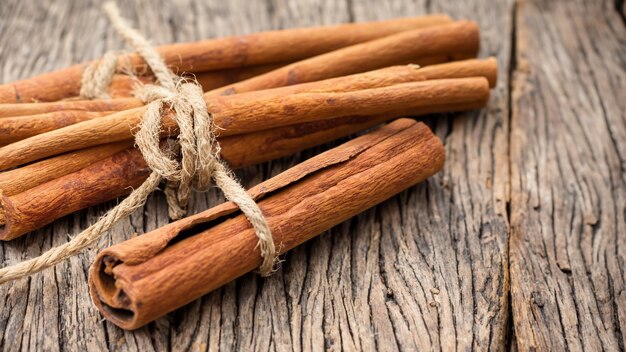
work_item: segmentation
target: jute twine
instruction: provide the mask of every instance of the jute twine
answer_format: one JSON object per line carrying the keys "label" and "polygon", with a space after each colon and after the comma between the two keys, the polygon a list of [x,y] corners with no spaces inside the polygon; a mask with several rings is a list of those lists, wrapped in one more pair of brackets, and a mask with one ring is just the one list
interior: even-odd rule
{"label": "jute twine", "polygon": [[[38,257],[0,269],[0,284],[30,275],[52,266],[78,253],[101,238],[119,220],[126,217],[145,204],[146,199],[163,181],[167,181],[166,194],[171,218],[178,219],[184,215],[192,187],[199,190],[209,189],[212,178],[228,200],[235,203],[253,226],[258,238],[258,244],[263,260],[258,270],[261,275],[266,276],[271,274],[277,261],[275,245],[268,225],[259,207],[241,185],[237,182],[232,173],[219,157],[220,148],[215,135],[215,125],[205,103],[201,87],[194,81],[185,80],[173,74],[159,55],[143,36],[127,24],[121,16],[116,5],[112,2],[105,4],[103,8],[115,29],[132,45],[149,66],[160,85],[147,85],[140,87],[136,94],[149,105],[135,136],[136,143],[152,172],[145,182],[95,223],[66,243],[51,249]],[[87,97],[106,97],[106,91],[114,73],[117,59],[112,55],[108,55],[100,62],[86,69],[81,94]],[[160,148],[161,117],[164,111],[170,111],[179,128],[178,144],[180,155],[180,161],[173,157],[175,150]]]}
{"label": "jute twine", "polygon": [[108,90],[117,68],[118,55],[113,52],[107,52],[102,59],[87,66],[84,71],[81,81],[80,97],[87,99],[105,99],[110,98]]}

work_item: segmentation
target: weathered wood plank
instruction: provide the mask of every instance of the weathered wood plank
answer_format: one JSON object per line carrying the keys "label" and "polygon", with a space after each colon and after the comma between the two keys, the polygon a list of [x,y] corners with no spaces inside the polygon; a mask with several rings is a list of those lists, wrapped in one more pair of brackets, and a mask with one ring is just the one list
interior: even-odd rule
{"label": "weathered wood plank", "polygon": [[514,324],[519,350],[625,350],[626,296],[624,273],[626,266],[626,95],[626,31],[612,1],[549,1],[527,0],[520,2],[517,14],[517,64],[513,86],[513,106],[511,148],[512,193],[511,206],[511,284]]}
{"label": "weathered wood plank", "polygon": [[[513,2],[484,2],[480,1],[446,2],[423,2],[424,11],[449,13],[455,17],[478,20],[481,31],[481,54],[498,56],[501,74],[488,109],[477,113],[464,114],[441,120],[434,126],[446,144],[447,159],[444,171],[430,181],[426,187],[413,189],[395,205],[381,208],[383,223],[393,230],[384,230],[380,240],[369,237],[358,237],[370,247],[379,247],[380,275],[364,278],[365,282],[358,288],[377,283],[376,291],[386,288],[394,295],[386,299],[386,309],[371,315],[375,317],[384,314],[380,320],[399,331],[400,325],[413,336],[413,344],[399,347],[420,350],[437,349],[446,350],[475,348],[500,350],[504,348],[508,315],[507,308],[508,277],[507,260],[507,231],[506,206],[508,194],[508,74]],[[402,1],[387,1],[365,4],[355,3],[355,20],[365,20],[400,13],[411,13],[419,5]],[[370,297],[372,307],[378,303]]]}
{"label": "weathered wood plank", "polygon": [[[355,350],[410,350],[489,349],[504,349],[508,318],[507,297],[508,290],[506,205],[508,193],[508,69],[511,47],[513,0],[490,4],[479,1],[437,2],[370,1],[366,3],[328,0],[208,1],[155,2],[140,0],[122,3],[124,14],[156,43],[188,40],[269,29],[411,15],[432,12],[448,12],[457,17],[479,20],[483,41],[482,55],[497,55],[502,72],[488,110],[433,120],[433,126],[446,143],[448,158],[445,170],[427,183],[411,189],[289,253],[282,270],[268,279],[246,276],[136,332],[125,332],[102,320],[86,295],[86,270],[97,248],[32,278],[0,287],[4,300],[0,300],[0,346],[6,350],[66,349],[71,350],[116,350],[259,349],[308,351],[325,348]],[[0,3],[0,12],[7,21],[0,21],[0,80],[9,81],[98,56],[107,50],[122,47],[100,13],[96,1],[72,3],[51,0],[43,8],[40,2],[11,0]],[[65,218],[22,239],[2,245],[0,256],[7,263],[36,255],[67,240],[66,234],[75,234],[92,223],[113,204],[107,204]],[[166,208],[161,194],[154,195],[143,210],[117,226],[97,247],[126,239],[129,233],[149,231],[167,222]],[[247,185],[252,185],[314,154],[310,151],[239,173]],[[199,211],[222,200],[216,192],[193,197],[192,211]]]}

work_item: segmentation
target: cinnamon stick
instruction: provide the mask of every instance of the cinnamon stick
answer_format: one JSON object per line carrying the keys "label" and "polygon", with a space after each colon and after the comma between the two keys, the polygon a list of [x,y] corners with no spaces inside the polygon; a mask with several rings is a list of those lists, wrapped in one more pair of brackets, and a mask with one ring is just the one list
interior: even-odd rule
{"label": "cinnamon stick", "polygon": [[[192,301],[226,283],[254,269],[260,262],[260,253],[256,245],[256,237],[248,222],[231,203],[226,203],[201,213],[173,223],[157,230],[113,246],[99,253],[90,269],[89,283],[92,299],[104,316],[115,324],[125,329],[136,329]],[[270,226],[275,243],[282,253],[436,173],[444,164],[444,149],[438,138],[423,124],[403,119],[313,158],[253,188],[248,192],[256,199]]]}
{"label": "cinnamon stick", "polygon": [[[363,131],[379,124],[401,116],[421,116],[438,113],[468,111],[483,108],[488,100],[467,103],[435,105],[417,109],[412,109],[385,114],[370,116],[352,116],[305,123],[251,133],[243,135],[227,137],[220,139],[221,144],[228,147],[222,150],[222,154],[233,168],[238,168],[256,164],[290,155],[300,150],[306,149]],[[235,141],[245,135],[246,144]],[[294,150],[294,145],[298,145],[298,150]],[[241,147],[245,150],[237,150]]]}
{"label": "cinnamon stick", "polygon": [[[233,167],[242,167],[246,163],[236,155],[245,156],[245,161],[257,158],[255,162],[247,162],[251,164],[261,162],[266,155],[272,155],[271,159],[293,153],[290,143],[296,142],[306,148],[312,146],[321,138],[321,143],[332,140],[369,127],[390,117],[406,115],[417,115],[436,112],[469,110],[482,107],[486,103],[486,99],[468,104],[432,106],[419,110],[406,110],[387,115],[381,120],[376,117],[353,117],[306,123],[255,133],[257,141],[250,144],[261,146],[255,154],[253,149],[250,153],[229,151],[234,148],[239,144],[229,142],[238,136],[221,138],[222,142],[231,146],[222,150]],[[496,81],[497,67],[494,57],[484,60],[470,60],[435,66],[414,70],[408,67],[391,67],[359,75],[352,76],[352,86],[359,87],[387,84],[414,79],[428,79],[446,77],[461,77],[477,75],[486,77],[492,87]],[[22,187],[21,192],[49,180],[75,171],[95,161],[89,154],[89,149],[78,152],[59,156],[0,174],[0,189],[4,188],[6,196],[9,188]],[[350,86],[343,84],[341,79],[328,80],[280,88],[285,93],[296,93],[308,90],[321,92],[350,90]],[[345,133],[330,135],[325,139],[315,133],[322,130],[325,134],[333,130],[340,131],[342,126],[348,127]],[[389,73],[388,79],[380,81],[375,80],[378,74]],[[360,127],[355,125],[357,118],[367,123]],[[45,180],[45,175],[55,175]],[[35,185],[35,180],[44,180]],[[252,134],[248,134],[245,138],[252,138]],[[370,126],[367,121],[374,122]],[[128,144],[133,144],[129,139]]]}
{"label": "cinnamon stick", "polygon": [[354,45],[296,62],[265,74],[209,92],[208,95],[228,95],[321,80],[327,78],[347,75],[393,65],[420,57],[426,57],[436,55],[449,55],[463,53],[468,53],[470,57],[475,57],[479,48],[479,30],[477,24],[471,21],[459,21],[454,23],[402,32],[378,39]]}
{"label": "cinnamon stick", "polygon": [[[193,76],[203,88],[205,92],[213,90],[238,82],[272,71],[291,63],[291,62],[284,63],[254,66],[195,73]],[[474,57],[474,53],[460,53],[448,55],[438,55],[414,58],[395,64],[414,64],[420,66],[424,66],[459,60]],[[109,89],[109,94],[114,98],[122,98],[131,97],[135,80],[128,75],[120,74],[116,74]],[[139,76],[135,78],[143,83],[154,83],[154,78],[150,76]]]}
{"label": "cinnamon stick", "polygon": [[[104,99],[82,100],[74,98],[56,102],[4,104],[0,104],[0,118],[7,117],[15,117],[47,113],[51,112],[74,111],[91,111],[95,112],[106,111],[120,111],[140,107],[144,104],[138,99],[130,97],[131,84],[131,79],[124,75],[118,75],[126,78],[119,78],[112,83],[112,95],[119,95],[127,93],[127,96],[118,96],[113,99]],[[407,60],[397,62],[397,64],[414,64],[420,66],[424,66],[438,64],[456,60],[462,60],[473,56],[469,54],[459,53],[450,55],[439,55]],[[197,75],[198,81],[207,92],[206,85],[217,85],[216,80],[211,71]],[[147,83],[152,82],[148,77],[139,77],[140,81]],[[218,85],[216,89],[224,85]]]}
{"label": "cinnamon stick", "polygon": [[[212,90],[268,72],[290,63],[286,63],[281,63],[235,68],[210,71],[197,72],[192,75],[198,82],[202,86],[204,91]],[[154,83],[154,76],[139,76],[134,78],[124,74],[116,74],[113,79],[109,88],[109,94],[112,98],[131,97],[134,89],[134,84],[138,81],[145,84],[150,83]]]}
{"label": "cinnamon stick", "polygon": [[[486,59],[474,59],[429,66],[418,69],[414,66],[405,66],[391,67],[350,76],[260,91],[253,93],[246,93],[245,99],[251,101],[270,94],[275,97],[279,93],[286,95],[309,91],[317,93],[326,92],[343,92],[360,89],[379,87],[400,83],[441,78],[485,77],[489,82],[490,87],[495,86],[497,71],[497,64],[494,57]],[[63,112],[57,112],[44,115],[36,115],[2,120],[0,130],[4,130],[4,134],[0,135],[0,142],[12,142],[47,131],[71,124]],[[75,118],[76,122],[83,121],[102,116],[102,114],[85,112],[81,118]],[[72,111],[77,116],[81,115],[76,112]]]}
{"label": "cinnamon stick", "polygon": [[138,99],[134,98],[117,98],[115,99],[74,100],[68,100],[51,102],[37,103],[22,103],[0,104],[0,124],[6,118],[48,113],[52,112],[71,111],[87,111],[96,112],[119,111],[140,107],[144,104]]}
{"label": "cinnamon stick", "polygon": [[[278,90],[269,91],[260,98],[253,93],[248,93],[255,98],[246,101],[246,94],[216,97],[208,100],[208,109],[213,115],[216,124],[222,128],[221,135],[225,136],[266,129],[309,121],[343,116],[379,114],[392,110],[414,108],[427,105],[483,100],[488,94],[488,80],[481,78],[448,79],[406,83],[380,88],[359,90],[351,92],[315,93],[298,93],[285,96]],[[0,170],[39,159],[44,157],[108,142],[118,141],[131,138],[133,128],[139,123],[143,108],[138,110],[128,110],[42,134],[9,145],[0,149]],[[166,116],[163,121],[163,129],[165,134],[176,134],[176,127],[173,121]],[[439,101],[431,101],[430,96]]]}
{"label": "cinnamon stick", "polygon": [[[435,27],[412,30],[351,46],[294,63],[258,76],[205,93],[207,97],[254,91],[338,77],[394,65],[408,63],[423,64],[427,61],[457,59],[465,59],[476,56],[479,48],[479,32],[476,23],[469,21],[458,21],[458,22]],[[26,107],[20,107],[20,104],[0,105],[0,116],[13,116],[63,110],[65,105],[70,110],[117,111],[134,108],[143,105],[138,99],[123,98],[119,99],[73,102],[67,106],[62,102],[43,104],[30,104]]]}
{"label": "cinnamon stick", "polygon": [[25,116],[1,118],[0,123],[0,144],[8,144],[33,136],[46,132],[55,130],[64,127],[95,118],[105,116],[113,112],[98,112],[84,111],[69,110]]}
{"label": "cinnamon stick", "polygon": [[[482,77],[433,80],[417,82],[402,83],[386,87],[359,90],[350,92],[314,93],[298,93],[278,98],[270,95],[249,100],[242,94],[234,95],[226,99],[221,98],[211,101],[208,107],[221,131],[223,137],[305,122],[344,116],[381,114],[397,110],[413,109],[433,105],[451,104],[482,100],[489,95],[488,81]],[[174,125],[164,124],[168,128],[174,129]]]}
{"label": "cinnamon stick", "polygon": [[[482,77],[469,78],[447,79],[405,83],[379,88],[360,90],[342,93],[299,93],[286,96],[279,95],[247,100],[243,94],[221,97],[210,101],[208,107],[222,136],[234,135],[311,121],[344,116],[380,114],[397,110],[413,109],[425,106],[483,101],[489,94],[488,81]],[[132,138],[132,130],[139,122],[139,117],[127,110],[109,116],[87,121],[25,139],[9,145],[0,149],[0,170],[22,164],[62,152],[79,149],[107,142],[126,140]],[[176,134],[176,126],[173,120],[165,118],[163,122],[164,135]]]}
{"label": "cinnamon stick", "polygon": [[[156,49],[174,72],[196,72],[299,60],[347,46],[411,29],[428,27],[453,22],[446,14],[395,19],[384,21],[272,31],[253,34],[162,46]],[[0,85],[0,103],[7,103],[41,101],[54,101],[78,95],[82,73],[86,64],[80,64],[64,69],[7,84]],[[129,66],[138,72],[147,71],[142,60],[137,54],[130,54],[119,60],[119,71],[123,72]]]}
{"label": "cinnamon stick", "polygon": [[[53,158],[47,159],[12,170],[0,173],[0,193],[6,196],[17,194],[23,192],[36,186],[82,169],[98,161],[109,157],[131,147],[134,142],[129,140],[108,144],[100,145],[60,155]],[[33,196],[46,198],[45,196],[33,195]]]}
{"label": "cinnamon stick", "polygon": [[[137,148],[128,150],[94,162],[79,171],[70,172],[53,180],[37,185],[18,194],[3,195],[0,187],[0,240],[10,240],[32,231],[68,214],[130,193],[132,189],[138,187],[149,175],[148,167]],[[286,156],[305,149],[356,133],[398,116],[407,115],[409,111],[399,111],[394,113],[374,116],[356,116],[327,120],[317,121],[219,139],[222,157],[233,168],[239,168]],[[479,102],[471,102],[460,104],[451,104],[435,105],[411,111],[412,116],[439,112],[462,111],[484,107],[486,100]],[[15,172],[22,169],[16,169],[7,173]],[[49,159],[51,162],[61,157]],[[61,163],[53,163],[57,166]]]}
{"label": "cinnamon stick", "polygon": [[[23,192],[10,196],[6,196],[0,193],[0,240],[9,240],[34,230],[53,221],[59,217],[70,213],[75,209],[81,209],[92,204],[84,203],[83,199],[88,199],[94,204],[98,204],[110,199],[114,199],[122,195],[128,194],[132,189],[120,189],[115,185],[127,184],[131,187],[138,187],[147,177],[150,171],[140,153],[134,153],[128,149],[104,159],[74,173],[70,184],[66,175],[39,185]],[[81,189],[81,194],[80,198],[74,195],[71,189]],[[102,172],[106,173],[107,177],[98,177]],[[116,190],[116,194],[109,191]],[[40,195],[35,198],[31,195]]]}

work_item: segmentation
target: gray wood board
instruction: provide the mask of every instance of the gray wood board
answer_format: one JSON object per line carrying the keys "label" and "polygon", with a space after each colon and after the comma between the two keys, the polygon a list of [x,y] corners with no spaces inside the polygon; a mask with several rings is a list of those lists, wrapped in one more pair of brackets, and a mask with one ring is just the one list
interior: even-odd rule
{"label": "gray wood board", "polygon": [[623,22],[612,1],[549,1],[528,0],[520,3],[517,12],[517,36],[516,65],[513,87],[511,150],[511,288],[515,332],[520,350],[624,350],[626,326],[626,297],[624,271],[626,256],[626,35]]}

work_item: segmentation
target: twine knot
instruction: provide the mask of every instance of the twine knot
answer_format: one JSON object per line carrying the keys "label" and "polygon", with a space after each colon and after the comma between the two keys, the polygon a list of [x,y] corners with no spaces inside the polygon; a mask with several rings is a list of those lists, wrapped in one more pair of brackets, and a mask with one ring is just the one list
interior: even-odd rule
{"label": "twine knot", "polygon": [[[207,108],[202,89],[197,83],[181,79],[170,90],[162,86],[148,85],[140,87],[136,93],[142,100],[149,102],[135,137],[135,141],[150,169],[162,179],[167,180],[165,192],[171,218],[176,219],[182,218],[185,214],[192,187],[203,191],[208,189],[213,179],[226,198],[237,205],[252,225],[259,240],[258,244],[263,260],[259,270],[262,275],[266,276],[272,273],[276,262],[276,251],[269,227],[258,205],[235,179],[232,173],[219,157],[220,149],[216,136],[213,119]],[[161,119],[168,109],[172,119],[177,123],[179,130],[177,148],[161,147]],[[174,156],[180,153],[180,160]]]}
{"label": "twine knot", "polygon": [[[181,80],[176,86],[174,92],[162,87],[149,85],[141,88],[138,93],[144,101],[151,101],[143,118],[138,131],[135,136],[136,143],[150,169],[167,181],[165,192],[169,208],[169,214],[172,219],[181,219],[186,213],[186,209],[192,188],[203,191],[207,190],[211,183],[211,177],[220,162],[217,156],[220,152],[219,145],[216,141],[212,116],[208,113],[201,88],[196,84]],[[169,146],[165,151],[161,146],[161,121],[165,108],[173,112],[172,117],[179,127],[178,146]],[[179,161],[175,156],[178,152],[181,156]]]}

